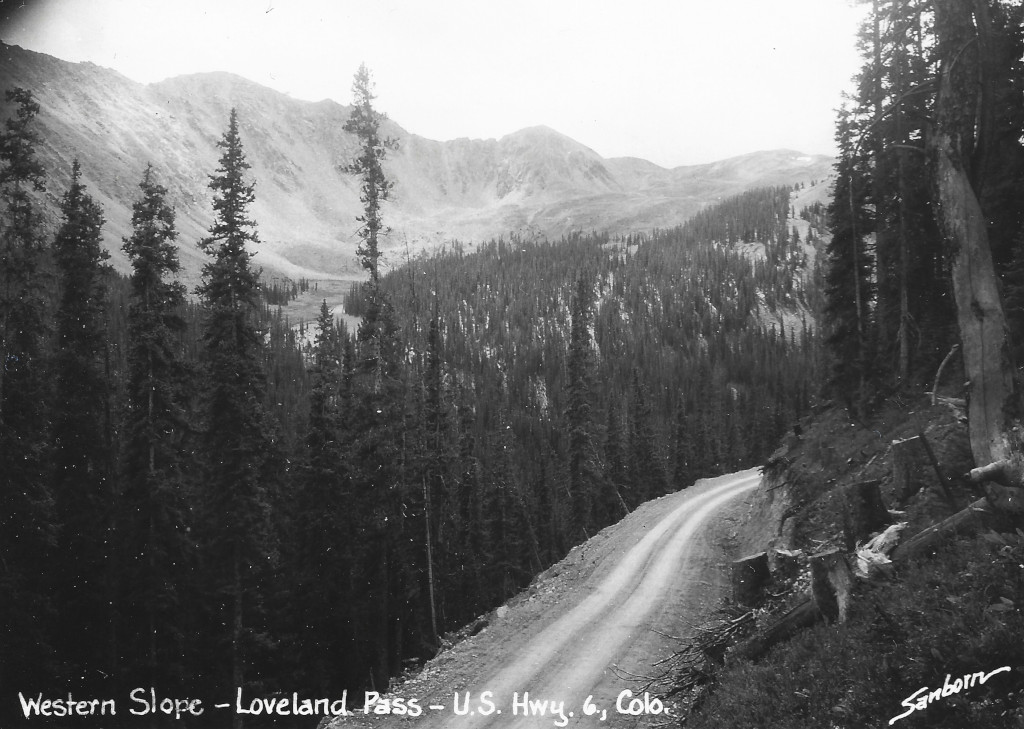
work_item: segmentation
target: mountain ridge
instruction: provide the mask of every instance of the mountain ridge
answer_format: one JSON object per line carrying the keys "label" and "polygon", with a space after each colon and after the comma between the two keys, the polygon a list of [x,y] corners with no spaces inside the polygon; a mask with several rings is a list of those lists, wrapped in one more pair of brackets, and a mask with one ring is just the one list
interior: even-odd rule
{"label": "mountain ridge", "polygon": [[[60,192],[67,186],[72,158],[79,157],[85,183],[106,212],[105,243],[118,269],[128,269],[119,241],[130,233],[131,206],[146,162],[152,163],[176,210],[181,256],[186,280],[196,280],[204,258],[194,243],[204,234],[213,216],[207,180],[217,165],[218,146],[231,107],[238,109],[243,142],[257,190],[252,216],[258,222],[261,241],[256,261],[271,272],[292,276],[337,277],[361,275],[355,252],[359,212],[358,183],[342,169],[356,154],[357,141],[342,129],[351,108],[330,99],[304,102],[227,71],[203,72],[143,84],[90,62],[72,63],[3,43],[0,86],[31,88],[42,109],[36,120],[42,141],[38,153],[48,173],[47,216],[55,223]],[[598,230],[621,234],[675,226],[712,201],[759,185],[790,184],[829,176],[832,158],[784,150],[753,153],[704,165],[665,168],[637,157],[603,158],[591,148],[543,124],[524,128],[495,139],[429,140],[388,119],[384,131],[399,142],[385,166],[395,186],[385,217],[393,232],[385,243],[385,258],[456,239],[470,244],[513,233],[556,238],[573,232]],[[5,118],[13,110],[2,103]]]}

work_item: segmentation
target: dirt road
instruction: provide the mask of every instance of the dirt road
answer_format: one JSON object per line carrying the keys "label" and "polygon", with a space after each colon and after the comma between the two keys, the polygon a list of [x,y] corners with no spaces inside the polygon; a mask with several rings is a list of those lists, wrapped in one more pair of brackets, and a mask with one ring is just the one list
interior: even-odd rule
{"label": "dirt road", "polygon": [[580,727],[648,726],[667,721],[654,700],[645,701],[639,676],[650,675],[652,663],[671,652],[674,644],[665,635],[687,635],[688,628],[710,614],[725,587],[727,577],[722,567],[733,530],[761,477],[757,470],[701,481],[685,490],[648,503],[571,552],[565,559],[540,576],[528,590],[491,615],[490,627],[433,660],[418,677],[399,686],[390,696],[420,707],[419,717],[365,716],[358,701],[356,716],[342,724],[463,729],[569,726]]}

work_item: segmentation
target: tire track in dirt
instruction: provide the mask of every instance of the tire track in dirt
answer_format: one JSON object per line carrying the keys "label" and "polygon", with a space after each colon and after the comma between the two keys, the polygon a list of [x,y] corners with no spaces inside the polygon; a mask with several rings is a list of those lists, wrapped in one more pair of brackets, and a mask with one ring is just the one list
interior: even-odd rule
{"label": "tire track in dirt", "polygon": [[[652,662],[651,656],[667,642],[659,632],[697,621],[719,595],[722,550],[707,537],[717,517],[760,484],[760,472],[754,469],[708,480],[645,505],[577,549],[538,582],[543,586],[552,583],[548,590],[512,600],[507,617],[496,621],[482,634],[458,646],[422,679],[397,688],[395,696],[419,697],[424,713],[416,719],[368,716],[351,723],[377,727],[390,726],[421,729],[495,729],[499,727],[617,727],[642,725],[647,718],[618,714],[615,699],[625,688],[638,689],[618,672],[640,672]],[[548,702],[543,715],[523,716],[523,694],[527,692],[530,700]],[[599,712],[587,717],[582,709],[589,695]],[[457,695],[466,715],[456,715],[453,698]],[[444,710],[430,710],[429,705],[444,706]],[[649,717],[664,722],[669,716]]]}

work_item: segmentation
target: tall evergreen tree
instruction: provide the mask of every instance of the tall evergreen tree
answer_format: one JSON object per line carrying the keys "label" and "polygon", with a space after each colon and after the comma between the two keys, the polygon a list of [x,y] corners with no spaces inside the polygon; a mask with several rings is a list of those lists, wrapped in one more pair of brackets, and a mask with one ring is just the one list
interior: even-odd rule
{"label": "tall evergreen tree", "polygon": [[363,214],[356,219],[363,224],[358,231],[360,242],[356,252],[369,275],[369,280],[365,288],[365,306],[358,332],[359,340],[368,346],[364,364],[374,372],[374,389],[380,389],[384,377],[393,376],[396,363],[394,336],[396,330],[390,303],[382,292],[380,284],[380,237],[386,235],[389,229],[384,225],[381,207],[389,198],[393,183],[387,179],[382,165],[388,151],[396,147],[395,141],[382,136],[380,127],[385,117],[373,107],[373,83],[367,66],[363,63],[356,73],[353,84],[353,110],[343,129],[358,136],[360,151],[356,160],[346,167],[346,171],[361,178],[360,199],[363,205]]}
{"label": "tall evergreen tree", "polygon": [[571,306],[571,320],[567,370],[568,379],[565,421],[568,432],[568,481],[573,524],[571,537],[575,543],[587,539],[593,526],[595,502],[600,491],[601,471],[594,442],[592,409],[593,387],[593,350],[591,330],[593,320],[592,301],[592,282],[582,273],[577,279]]}
{"label": "tall evergreen tree", "polygon": [[55,357],[56,396],[53,429],[54,493],[63,530],[62,547],[66,551],[61,582],[66,591],[64,603],[80,619],[64,623],[72,633],[64,637],[76,647],[67,652],[83,664],[96,665],[99,655],[108,658],[102,663],[109,672],[116,668],[111,651],[116,651],[114,606],[116,570],[113,551],[113,507],[115,496],[112,475],[109,405],[106,372],[106,347],[104,262],[108,255],[101,247],[102,211],[81,182],[81,170],[77,160],[73,162],[71,183],[61,202],[62,222],[55,238],[54,253],[59,276],[60,298],[56,314],[57,334]]}
{"label": "tall evergreen tree", "polygon": [[40,110],[30,91],[18,88],[6,92],[6,101],[17,104],[14,118],[7,119],[0,135],[0,386],[0,591],[5,597],[0,602],[0,684],[11,685],[14,680],[46,679],[54,675],[54,642],[50,631],[55,608],[47,566],[58,533],[48,469],[49,413],[48,379],[43,360],[48,315],[44,291],[46,253],[42,219],[35,196],[45,190],[43,167],[34,154],[39,143],[34,120]]}
{"label": "tall evergreen tree", "polygon": [[635,367],[632,378],[632,397],[630,403],[629,443],[628,462],[633,491],[626,497],[631,506],[635,507],[651,498],[661,496],[668,491],[664,467],[659,455],[653,423],[653,414],[648,388],[641,378],[639,369]]}
{"label": "tall evergreen tree", "polygon": [[[207,237],[198,244],[212,259],[203,268],[203,282],[198,289],[205,307],[202,336],[207,382],[206,434],[203,440],[207,473],[205,526],[208,551],[206,562],[212,572],[213,587],[222,601],[215,624],[227,628],[217,638],[230,649],[230,669],[224,685],[244,687],[246,666],[258,632],[262,580],[275,553],[274,538],[269,525],[270,496],[263,469],[271,444],[265,421],[264,409],[263,338],[259,326],[258,273],[251,264],[252,253],[248,247],[259,243],[254,222],[247,211],[255,198],[254,184],[244,179],[249,166],[241,143],[237,113],[231,109],[228,128],[218,145],[222,150],[218,168],[208,184],[214,192],[214,221]],[[241,726],[241,716],[234,715],[234,725]]]}
{"label": "tall evergreen tree", "polygon": [[380,126],[385,117],[373,107],[373,84],[367,67],[361,64],[353,83],[353,110],[343,129],[356,135],[359,143],[358,158],[345,169],[361,179],[360,199],[363,204],[357,252],[370,277],[364,286],[363,314],[357,332],[360,381],[355,391],[355,426],[352,447],[354,454],[353,464],[359,484],[356,507],[362,533],[358,540],[360,551],[356,556],[361,578],[367,583],[361,614],[374,628],[365,634],[366,647],[373,655],[373,685],[383,686],[399,666],[404,635],[402,621],[407,592],[401,578],[408,568],[401,555],[409,548],[404,533],[404,508],[411,486],[403,481],[405,445],[401,432],[405,417],[403,384],[399,379],[399,349],[392,307],[381,286],[379,238],[386,233],[381,206],[388,199],[392,185],[384,173],[382,162],[394,143],[381,136]]}
{"label": "tall evergreen tree", "polygon": [[150,685],[180,680],[185,674],[184,660],[187,627],[185,623],[187,568],[191,563],[189,503],[194,495],[187,489],[182,452],[188,426],[185,391],[187,372],[183,354],[185,287],[170,278],[179,272],[174,213],[166,201],[167,189],[155,182],[151,164],[147,166],[139,186],[141,194],[133,204],[133,235],[124,239],[122,248],[132,264],[131,295],[128,313],[127,384],[123,467],[125,524],[124,591],[127,653],[145,670]]}
{"label": "tall evergreen tree", "polygon": [[673,425],[674,459],[672,480],[675,489],[684,489],[693,483],[695,476],[692,472],[693,448],[690,418],[685,407],[685,400],[680,392]]}
{"label": "tall evergreen tree", "polygon": [[444,379],[442,352],[442,337],[439,314],[436,308],[428,325],[426,360],[423,374],[422,437],[422,462],[423,514],[426,569],[424,594],[426,598],[430,624],[429,638],[435,645],[440,634],[440,621],[444,616],[440,581],[437,576],[443,573],[451,563],[453,520],[453,494],[456,478],[454,471],[457,456]]}
{"label": "tall evergreen tree", "polygon": [[872,354],[869,341],[872,333],[871,309],[874,293],[872,278],[873,260],[866,246],[866,236],[874,223],[866,204],[867,186],[849,114],[844,110],[841,114],[836,138],[840,148],[840,157],[836,164],[837,176],[834,195],[828,210],[832,238],[827,248],[828,266],[825,285],[827,341],[834,355],[834,361],[831,382],[836,391],[844,394],[862,415],[865,408],[869,383],[872,377]]}
{"label": "tall evergreen tree", "polygon": [[629,478],[627,470],[626,442],[615,398],[608,399],[604,444],[604,467],[603,480],[606,485],[606,492],[603,501],[607,514],[622,516],[630,512],[622,494],[628,490]]}
{"label": "tall evergreen tree", "polygon": [[343,341],[349,340],[343,324],[339,330],[325,300],[318,316],[310,366],[310,407],[306,441],[306,463],[294,504],[294,518],[296,522],[294,553],[290,567],[296,584],[298,631],[295,641],[301,663],[300,668],[309,686],[323,692],[345,686],[347,679],[362,678],[345,672],[342,656],[351,653],[355,628],[350,611],[352,583],[353,531],[348,523],[352,515],[352,500],[347,455],[342,444],[342,419],[351,414],[343,410]]}

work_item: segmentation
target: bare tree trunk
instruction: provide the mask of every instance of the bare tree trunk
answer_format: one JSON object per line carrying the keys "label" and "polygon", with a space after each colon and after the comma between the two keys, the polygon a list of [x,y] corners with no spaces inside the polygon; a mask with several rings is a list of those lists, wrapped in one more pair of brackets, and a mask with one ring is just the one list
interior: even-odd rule
{"label": "bare tree trunk", "polygon": [[[896,149],[898,201],[897,205],[899,252],[899,289],[900,309],[899,324],[897,333],[898,349],[898,383],[904,387],[909,386],[910,368],[910,332],[911,318],[909,304],[909,280],[910,254],[907,227],[907,210],[906,201],[908,196],[905,159],[906,149]],[[904,81],[906,70],[906,53],[899,43],[893,45],[894,85],[894,92],[897,99],[902,98],[905,92]],[[902,109],[896,109],[894,121],[898,144],[904,144],[904,113]],[[908,30],[905,25],[903,4],[902,0],[895,5],[894,13],[904,32]],[[902,35],[901,28],[896,28],[897,35]]]}
{"label": "bare tree trunk", "polygon": [[854,195],[853,188],[855,180],[852,170],[848,185],[851,227],[852,233],[853,273],[857,322],[858,363],[857,414],[862,418],[866,410],[867,394],[866,374],[868,365],[866,351],[867,347],[866,328],[862,290],[862,283],[860,273],[861,269],[856,226],[856,216],[857,212],[854,203]]}
{"label": "bare tree trunk", "polygon": [[[236,692],[243,686],[244,676],[242,645],[243,625],[243,600],[240,546],[236,537],[233,547],[232,562],[233,573],[232,577],[233,589],[231,656],[232,662],[232,677],[233,687]],[[232,715],[232,729],[242,729],[243,723],[243,716],[237,712]]]}
{"label": "bare tree trunk", "polygon": [[[875,321],[877,332],[877,353],[880,361],[887,362],[889,343],[896,333],[890,330],[890,314],[893,308],[893,293],[890,272],[893,265],[893,246],[889,227],[882,219],[886,212],[886,205],[881,201],[889,185],[890,167],[884,134],[876,130],[871,143],[875,162],[872,174],[873,196],[879,217],[878,222],[874,225],[876,266],[876,289],[877,307]],[[882,11],[880,0],[872,0],[872,63],[870,71],[872,75],[872,97],[873,119],[871,126],[877,130],[885,117],[887,108],[883,52],[882,25]]]}
{"label": "bare tree trunk", "polygon": [[970,4],[957,0],[935,0],[936,30],[942,50],[935,130],[928,136],[928,147],[933,157],[935,185],[938,193],[939,221],[950,249],[954,295],[957,308],[965,370],[969,381],[969,429],[972,452],[978,466],[1007,458],[1018,448],[1010,442],[1011,423],[1019,412],[1007,327],[991,253],[984,215],[966,166],[973,147],[976,114],[986,115],[986,109],[979,112],[977,36],[973,24]]}
{"label": "bare tree trunk", "polygon": [[425,476],[422,481],[424,501],[424,513],[428,583],[431,623],[431,641],[436,647],[438,639],[438,629],[435,593],[435,582],[433,564],[432,539],[430,526],[431,514],[431,508],[430,491],[427,486]]}

